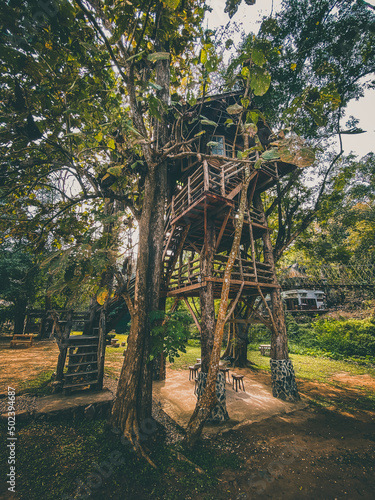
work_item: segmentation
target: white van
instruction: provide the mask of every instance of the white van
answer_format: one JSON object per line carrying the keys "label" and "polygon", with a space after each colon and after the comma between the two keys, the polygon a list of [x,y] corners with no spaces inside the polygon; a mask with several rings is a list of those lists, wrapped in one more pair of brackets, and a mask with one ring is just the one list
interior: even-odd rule
{"label": "white van", "polygon": [[282,292],[282,297],[286,305],[286,310],[291,312],[296,311],[313,311],[315,310],[321,312],[326,309],[325,304],[325,295],[323,291],[319,290],[314,290],[296,289]]}

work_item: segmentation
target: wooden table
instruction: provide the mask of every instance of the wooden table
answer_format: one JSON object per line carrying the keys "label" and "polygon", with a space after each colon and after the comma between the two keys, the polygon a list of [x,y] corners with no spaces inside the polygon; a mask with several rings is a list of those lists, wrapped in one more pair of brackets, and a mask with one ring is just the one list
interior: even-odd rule
{"label": "wooden table", "polygon": [[259,349],[262,356],[265,356],[267,354],[269,355],[270,353],[271,345],[267,344],[263,344],[259,346]]}

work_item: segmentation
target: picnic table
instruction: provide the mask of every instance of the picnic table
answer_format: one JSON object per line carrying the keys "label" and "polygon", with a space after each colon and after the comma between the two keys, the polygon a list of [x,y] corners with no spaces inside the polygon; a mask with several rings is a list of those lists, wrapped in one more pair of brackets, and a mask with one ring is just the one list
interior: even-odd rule
{"label": "picnic table", "polygon": [[261,344],[259,347],[260,352],[262,356],[269,355],[270,353],[271,345],[269,344]]}

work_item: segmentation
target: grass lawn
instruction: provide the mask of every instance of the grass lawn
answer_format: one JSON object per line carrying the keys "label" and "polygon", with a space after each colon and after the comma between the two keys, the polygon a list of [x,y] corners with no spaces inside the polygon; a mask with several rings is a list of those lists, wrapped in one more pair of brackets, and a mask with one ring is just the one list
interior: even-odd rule
{"label": "grass lawn", "polygon": [[[344,361],[340,361],[327,358],[304,355],[291,354],[290,357],[293,363],[296,375],[299,378],[328,383],[338,383],[332,381],[332,376],[340,372],[346,372],[350,375],[361,375],[368,374],[375,378],[375,369],[359,365]],[[187,369],[189,365],[194,364],[201,354],[200,347],[186,346],[186,353],[180,353],[180,357],[175,359],[174,363],[170,365],[170,369]],[[256,365],[255,368],[266,370],[270,370],[269,357],[261,355],[259,351],[248,351],[248,359]]]}

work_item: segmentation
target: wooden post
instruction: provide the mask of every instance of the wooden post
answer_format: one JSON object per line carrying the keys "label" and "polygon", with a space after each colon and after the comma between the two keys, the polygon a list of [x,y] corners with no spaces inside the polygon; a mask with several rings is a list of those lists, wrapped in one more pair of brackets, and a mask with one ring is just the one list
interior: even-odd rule
{"label": "wooden post", "polygon": [[190,206],[191,202],[191,178],[189,175],[188,180],[188,206]]}
{"label": "wooden post", "polygon": [[98,380],[97,387],[100,391],[103,387],[104,369],[105,356],[106,342],[106,313],[103,307],[100,314],[99,325],[99,331],[98,354],[98,363],[97,361],[98,369]]}
{"label": "wooden post", "polygon": [[56,391],[61,390],[62,386],[64,369],[67,353],[70,331],[71,329],[73,312],[69,311],[67,315],[67,320],[64,326],[63,332],[59,334],[62,336],[57,340],[59,349],[59,354],[57,366],[56,370],[55,389]]}
{"label": "wooden post", "polygon": [[224,166],[222,166],[221,169],[221,193],[224,198],[225,196],[225,175]]}
{"label": "wooden post", "polygon": [[175,197],[173,194],[171,204],[171,219],[173,220],[175,217],[174,202]]}
{"label": "wooden post", "polygon": [[204,177],[204,192],[209,191],[209,169],[208,164],[206,160],[205,159],[203,163]]}
{"label": "wooden post", "polygon": [[257,272],[256,261],[255,246],[253,232],[251,215],[250,214],[250,210],[248,209],[249,229],[250,240],[251,246],[251,250],[253,263],[254,271],[255,281],[258,282]]}

